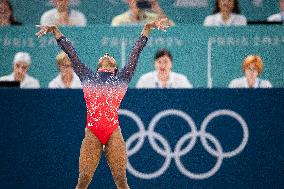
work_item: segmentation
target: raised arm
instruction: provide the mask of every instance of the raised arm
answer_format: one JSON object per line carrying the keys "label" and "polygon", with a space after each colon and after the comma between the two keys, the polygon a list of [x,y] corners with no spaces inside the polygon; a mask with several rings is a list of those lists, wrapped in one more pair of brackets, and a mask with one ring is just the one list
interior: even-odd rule
{"label": "raised arm", "polygon": [[63,35],[57,27],[58,26],[38,26],[40,27],[40,31],[35,34],[39,37],[41,37],[48,33],[53,33],[56,40],[61,49],[67,54],[69,58],[72,63],[72,66],[75,73],[77,74],[81,81],[82,81],[88,78],[89,76],[93,75],[93,73],[85,64],[81,63],[81,62],[76,51],[73,46],[71,42],[65,37]]}
{"label": "raised arm", "polygon": [[152,29],[156,29],[164,31],[169,27],[169,23],[167,19],[165,18],[159,20],[145,24],[145,26],[144,26],[140,36],[136,42],[135,43],[134,47],[133,47],[128,59],[128,62],[124,67],[119,73],[118,77],[122,78],[124,80],[129,83],[134,74],[135,71],[137,66],[139,56],[146,44],[148,40],[150,33]]}

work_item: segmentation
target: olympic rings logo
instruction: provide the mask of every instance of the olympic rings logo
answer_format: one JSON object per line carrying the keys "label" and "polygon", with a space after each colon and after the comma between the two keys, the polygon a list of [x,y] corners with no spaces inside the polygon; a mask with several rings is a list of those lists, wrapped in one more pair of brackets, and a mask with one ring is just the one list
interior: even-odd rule
{"label": "olympic rings logo", "polygon": [[[147,137],[151,146],[155,152],[166,158],[161,168],[151,173],[144,173],[134,169],[134,168],[128,160],[127,169],[132,175],[142,179],[151,179],[156,178],[164,174],[169,167],[173,158],[178,169],[183,175],[184,175],[192,179],[200,179],[198,180],[206,179],[214,175],[220,168],[224,158],[230,158],[239,154],[245,147],[248,141],[249,133],[247,124],[243,118],[236,112],[229,110],[217,110],[209,114],[203,121],[201,125],[200,131],[198,131],[195,123],[191,117],[186,113],[180,110],[170,109],[162,111],[155,115],[149,124],[148,130],[146,130],[143,122],[136,114],[128,110],[123,109],[119,111],[120,115],[129,117],[137,124],[139,131],[127,139],[126,144],[128,157],[130,157],[138,152],[142,147],[146,138]],[[208,125],[210,121],[219,116],[228,116],[234,118],[240,123],[243,133],[243,138],[239,146],[232,151],[224,152],[223,148],[218,139],[210,133],[206,131]],[[181,157],[189,153],[195,146],[198,136],[202,144],[206,151],[211,155],[217,158],[217,160],[213,168],[204,173],[193,173],[184,166],[181,161]],[[191,130],[192,131],[181,137],[175,146],[174,152],[171,148],[168,141],[160,134],[155,131],[155,128],[158,122],[163,118],[168,116],[176,116],[181,118],[186,121]],[[187,146],[182,149],[187,140],[191,140]],[[155,140],[158,140],[162,144],[163,148],[158,145]],[[208,139],[215,147],[215,149],[208,144]],[[134,147],[130,149],[132,145],[137,139],[138,141]]]}

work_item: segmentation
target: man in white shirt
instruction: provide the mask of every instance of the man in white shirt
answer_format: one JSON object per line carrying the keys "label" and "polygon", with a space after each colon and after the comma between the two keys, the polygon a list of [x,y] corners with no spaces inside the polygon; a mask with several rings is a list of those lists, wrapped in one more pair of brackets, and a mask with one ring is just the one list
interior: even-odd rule
{"label": "man in white shirt", "polygon": [[56,60],[57,65],[60,72],[57,77],[56,77],[49,83],[48,87],[50,88],[57,89],[62,88],[60,89],[68,88],[73,89],[78,88],[82,88],[80,79],[79,78],[74,72],[72,68],[72,65],[67,55],[67,54],[62,51],[57,55]]}
{"label": "man in white shirt", "polygon": [[282,12],[275,14],[274,14],[270,16],[269,16],[267,20],[271,22],[283,22],[284,20],[284,0],[279,0],[279,4],[280,10]]}
{"label": "man in white shirt", "polygon": [[10,73],[12,74],[1,77],[0,76],[0,81],[19,81],[20,83],[20,88],[40,88],[40,85],[38,80],[28,75],[28,70],[31,63],[31,58],[29,54],[30,53],[23,52],[19,52],[14,56],[13,65],[13,73]]}
{"label": "man in white shirt", "polygon": [[258,78],[258,76],[262,73],[263,69],[263,63],[261,57],[260,57],[256,55],[251,55],[245,58],[243,65],[243,71],[245,75],[244,77],[238,78],[231,81],[229,85],[229,88],[271,88],[272,86],[270,82],[269,81]]}
{"label": "man in white shirt", "polygon": [[240,10],[238,5],[238,1],[236,0],[216,0],[215,10],[214,10],[212,15],[207,16],[204,21],[204,26],[243,26],[247,24],[247,20],[246,17],[240,14]]}
{"label": "man in white shirt", "polygon": [[147,73],[141,76],[136,85],[136,88],[193,88],[192,84],[188,81],[187,77],[181,74],[177,73],[171,71],[172,67],[172,56],[170,52],[168,50],[164,49],[159,49],[161,50],[158,50],[155,56],[155,71]]}
{"label": "man in white shirt", "polygon": [[45,12],[41,17],[40,24],[43,25],[54,25],[73,26],[79,26],[81,27],[86,26],[87,21],[83,13],[80,12],[69,8],[69,0],[54,0],[54,2],[56,6],[56,8],[50,10]]}

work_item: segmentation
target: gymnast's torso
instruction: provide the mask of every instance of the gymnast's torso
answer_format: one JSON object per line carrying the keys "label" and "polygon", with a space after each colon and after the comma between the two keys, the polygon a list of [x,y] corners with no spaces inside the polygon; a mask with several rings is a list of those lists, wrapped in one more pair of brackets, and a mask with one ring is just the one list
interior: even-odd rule
{"label": "gymnast's torso", "polygon": [[57,40],[58,43],[62,50],[67,54],[69,58],[72,63],[73,68],[75,72],[79,77],[82,84],[87,111],[87,120],[86,127],[92,131],[102,143],[102,144],[106,144],[111,135],[116,128],[119,127],[118,116],[118,110],[121,102],[127,90],[130,81],[134,74],[135,70],[137,66],[139,56],[146,44],[148,39],[145,35],[141,35],[136,42],[133,48],[129,57],[128,62],[121,70],[116,73],[105,71],[96,71],[94,72],[81,62],[76,52],[71,43],[68,39],[63,36]]}

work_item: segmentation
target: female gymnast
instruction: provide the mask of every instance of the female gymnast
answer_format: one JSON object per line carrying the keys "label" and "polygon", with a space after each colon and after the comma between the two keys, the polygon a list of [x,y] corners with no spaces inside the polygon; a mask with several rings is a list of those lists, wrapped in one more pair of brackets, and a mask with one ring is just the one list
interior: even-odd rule
{"label": "female gymnast", "polygon": [[127,155],[125,143],[119,126],[118,117],[118,109],[128,87],[128,85],[134,73],[137,66],[139,56],[146,44],[151,30],[156,29],[166,30],[169,26],[169,22],[165,17],[159,20],[145,24],[141,34],[135,44],[129,57],[128,63],[119,71],[115,59],[107,53],[99,59],[97,71],[93,71],[81,62],[76,52],[71,43],[60,31],[56,26],[39,26],[40,30],[36,34],[39,38],[48,33],[52,33],[63,51],[67,54],[72,63],[73,69],[80,79],[82,84],[87,110],[87,120],[85,132],[85,137],[82,142],[79,160],[79,177],[76,189],[86,189],[91,181],[100,159],[104,147],[107,161],[117,188],[122,189],[129,189],[126,176]]}

